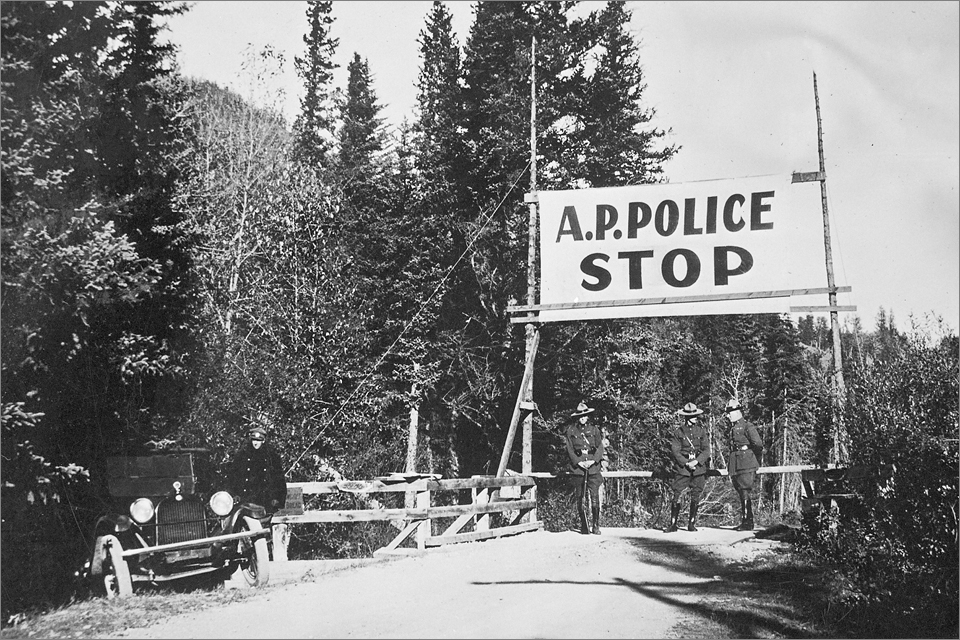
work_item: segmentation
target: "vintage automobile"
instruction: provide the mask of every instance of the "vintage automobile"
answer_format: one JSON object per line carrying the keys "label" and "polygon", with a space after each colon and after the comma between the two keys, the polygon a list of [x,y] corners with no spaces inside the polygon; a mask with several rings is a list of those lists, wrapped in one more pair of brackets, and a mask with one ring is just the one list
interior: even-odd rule
{"label": "vintage automobile", "polygon": [[269,581],[269,555],[267,538],[270,534],[271,519],[261,506],[237,501],[229,492],[215,486],[216,480],[210,481],[208,492],[198,485],[195,461],[205,453],[200,449],[181,449],[150,455],[107,458],[107,488],[116,509],[100,517],[97,523],[91,553],[83,571],[90,582],[101,585],[108,598],[131,596],[137,583],[157,584],[204,575],[212,581],[225,581],[239,571],[249,586],[263,586]]}

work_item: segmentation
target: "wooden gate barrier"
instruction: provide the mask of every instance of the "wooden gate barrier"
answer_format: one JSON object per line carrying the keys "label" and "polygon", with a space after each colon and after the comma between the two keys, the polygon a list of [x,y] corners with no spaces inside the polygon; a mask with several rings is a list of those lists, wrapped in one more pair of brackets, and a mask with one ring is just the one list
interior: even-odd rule
{"label": "wooden gate barrier", "polygon": [[[374,552],[375,556],[403,553],[398,546],[412,535],[419,550],[447,544],[477,541],[542,529],[542,523],[536,519],[536,480],[532,476],[510,475],[501,477],[485,476],[457,479],[443,479],[415,474],[398,474],[372,480],[287,483],[288,495],[285,507],[273,517],[273,561],[287,561],[288,525],[308,523],[391,521],[402,523],[398,534],[389,544]],[[354,494],[415,493],[415,508],[381,508],[346,510],[303,510],[303,495],[336,494],[341,492]],[[471,491],[471,503],[431,507],[433,495],[438,492],[467,490]],[[509,525],[491,528],[491,513],[508,513]],[[455,517],[454,521],[438,534],[434,534],[433,519]],[[460,532],[467,524],[472,524],[472,531]]]}
{"label": "wooden gate barrier", "polygon": [[[476,476],[460,479],[445,479],[417,474],[396,474],[371,480],[287,483],[288,493],[285,507],[273,517],[273,549],[275,561],[286,561],[289,525],[305,523],[392,521],[398,523],[399,533],[388,545],[374,552],[374,556],[404,553],[398,546],[412,535],[419,550],[446,544],[476,541],[543,529],[543,523],[536,518],[536,483],[538,479],[558,478],[554,473],[536,472],[524,475],[508,470],[506,477]],[[354,494],[415,493],[415,507],[398,509],[377,508],[352,510],[303,510],[303,495],[336,494],[341,492]],[[757,474],[803,473],[805,502],[824,498],[814,491],[808,479],[825,474],[847,472],[832,465],[792,465],[759,467]],[[471,490],[471,503],[431,507],[433,493]],[[656,474],[650,471],[605,471],[604,478],[654,478]],[[491,513],[509,513],[509,525],[491,528]],[[454,521],[438,534],[434,534],[433,519],[455,517]],[[727,476],[727,469],[710,469],[707,476]],[[472,524],[472,531],[460,532],[467,524]]]}

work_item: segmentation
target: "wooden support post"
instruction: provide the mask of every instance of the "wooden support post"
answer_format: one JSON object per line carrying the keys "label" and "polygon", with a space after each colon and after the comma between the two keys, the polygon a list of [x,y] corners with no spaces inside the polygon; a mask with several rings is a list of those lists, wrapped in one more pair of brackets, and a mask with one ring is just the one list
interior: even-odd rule
{"label": "wooden support post", "polygon": [[[843,371],[840,327],[837,311],[833,309],[830,313],[833,353],[832,367],[833,396],[833,441],[832,462],[837,465],[845,464],[847,459],[846,436],[842,421],[842,408],[846,395]],[[820,182],[824,236],[825,258],[828,289],[829,287],[828,300],[830,307],[837,307],[837,288],[835,284],[832,254],[826,184],[826,174],[823,147],[822,127],[816,75],[814,72],[813,79],[818,137],[819,168],[823,178]]]}
{"label": "wooden support post", "polygon": [[288,561],[287,549],[290,537],[289,525],[285,524],[276,524],[272,526],[273,562],[284,562]]}
{"label": "wooden support post", "polygon": [[539,331],[534,331],[533,340],[528,351],[524,372],[508,431],[497,472],[496,477],[503,477],[507,467],[516,433],[526,391],[533,377],[533,371],[540,335]]}
{"label": "wooden support post", "polygon": [[[417,527],[416,534],[417,548],[421,550],[426,549],[426,540],[433,535],[432,526],[432,520],[428,517]],[[431,496],[431,492],[428,490],[417,492],[416,499],[417,508],[424,510],[430,508]]]}
{"label": "wooden support post", "polygon": [[[528,243],[527,304],[535,304],[537,293],[537,238],[539,225],[538,218],[538,203],[535,198],[528,205],[529,212],[528,231]],[[531,105],[530,122],[530,194],[535,196],[537,192],[537,151],[536,118],[537,97],[536,88],[536,37],[531,42],[530,80]],[[526,338],[526,359],[530,364],[530,378],[526,386],[521,389],[521,401],[533,405],[533,356],[539,336],[539,327],[533,323],[528,323],[525,328]],[[522,439],[521,472],[525,474],[532,472],[532,448],[533,412],[528,412],[523,418]]]}
{"label": "wooden support post", "polygon": [[[780,479],[780,513],[783,514],[785,507],[785,490],[786,478],[783,474]],[[782,431],[783,447],[783,451],[780,463],[782,465],[786,465],[787,449],[787,437],[786,424]]]}
{"label": "wooden support post", "polygon": [[[484,505],[489,504],[489,500],[490,496],[489,489],[485,488],[477,489],[475,488],[471,490],[474,504],[479,505]],[[483,514],[475,518],[475,531],[488,531],[490,528],[490,514]]]}
{"label": "wooden support post", "polygon": [[[523,498],[526,499],[533,500],[536,504],[537,494],[537,485],[533,484],[523,492]],[[523,519],[522,521],[530,523],[537,522],[537,509],[533,507]]]}
{"label": "wooden support post", "polygon": [[[416,472],[416,459],[418,447],[418,431],[419,423],[418,394],[419,394],[416,382],[413,382],[411,386],[411,398],[413,398],[409,413],[408,442],[405,472],[412,474]],[[412,508],[415,500],[413,491],[405,493],[405,508]],[[420,369],[419,363],[415,362],[413,369],[415,377]]]}

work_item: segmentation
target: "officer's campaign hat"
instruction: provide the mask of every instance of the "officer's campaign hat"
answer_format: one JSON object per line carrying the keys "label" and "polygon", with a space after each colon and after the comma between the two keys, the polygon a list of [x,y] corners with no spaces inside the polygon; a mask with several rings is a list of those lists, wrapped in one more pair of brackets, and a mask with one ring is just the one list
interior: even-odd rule
{"label": "officer's campaign hat", "polygon": [[595,409],[588,407],[584,402],[580,402],[578,406],[576,411],[571,414],[571,417],[581,417],[593,413]]}
{"label": "officer's campaign hat", "polygon": [[703,410],[698,408],[694,403],[691,402],[686,404],[683,408],[677,411],[677,414],[688,417],[697,416],[703,414]]}

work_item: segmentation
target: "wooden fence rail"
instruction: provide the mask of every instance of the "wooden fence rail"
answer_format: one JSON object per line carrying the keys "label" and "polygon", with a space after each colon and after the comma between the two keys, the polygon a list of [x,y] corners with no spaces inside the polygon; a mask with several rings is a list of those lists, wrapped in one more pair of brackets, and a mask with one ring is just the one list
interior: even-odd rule
{"label": "wooden fence rail", "polygon": [[[482,540],[542,529],[543,525],[536,516],[537,480],[557,478],[557,474],[541,472],[519,475],[509,471],[504,477],[486,476],[449,479],[412,474],[357,481],[353,480],[301,482],[289,483],[286,507],[273,517],[273,552],[275,561],[286,561],[290,525],[312,523],[391,521],[400,530],[389,544],[375,551],[374,556],[404,553],[399,545],[412,536],[419,550],[442,545]],[[371,500],[375,508],[346,510],[303,509],[303,495],[345,494],[346,493],[369,497],[374,494],[404,493],[415,495],[414,506],[403,508],[382,508],[376,500]],[[835,468],[835,465],[788,465],[760,467],[757,474],[800,473]],[[471,490],[471,502],[467,504],[432,506],[434,494],[462,490]],[[656,472],[642,471],[606,471],[603,478],[653,478]],[[490,515],[494,513],[508,514],[508,525],[491,528]],[[433,519],[455,517],[455,520],[441,532],[435,534]],[[708,476],[728,476],[726,469],[710,469]],[[462,531],[468,525],[472,525],[472,531]]]}
{"label": "wooden fence rail", "polygon": [[[386,477],[373,480],[288,483],[287,504],[273,519],[273,548],[275,561],[286,561],[290,525],[312,523],[393,521],[400,531],[388,545],[376,551],[374,555],[401,553],[400,544],[412,536],[419,550],[447,544],[482,540],[541,529],[543,525],[536,517],[536,479],[531,476],[511,475],[500,477],[487,476],[453,479],[441,479],[410,474],[400,479]],[[391,493],[414,494],[415,506],[406,508],[382,508],[374,501],[374,508],[347,510],[303,510],[303,495],[341,494],[343,493],[365,495]],[[434,495],[440,492],[464,491],[471,490],[471,502],[467,504],[432,506]],[[456,519],[441,532],[435,534],[433,519],[454,517]],[[494,513],[506,514],[509,524],[492,528],[490,515]],[[470,531],[462,531],[468,525],[472,525]]]}

